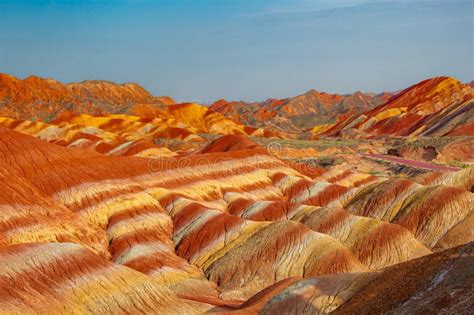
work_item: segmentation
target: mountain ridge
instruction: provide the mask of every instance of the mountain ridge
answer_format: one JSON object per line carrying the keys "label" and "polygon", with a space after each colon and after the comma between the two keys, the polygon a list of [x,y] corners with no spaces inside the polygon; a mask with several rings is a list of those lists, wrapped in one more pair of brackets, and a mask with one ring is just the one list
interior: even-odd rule
{"label": "mountain ridge", "polygon": [[474,89],[468,85],[450,77],[436,77],[424,80],[403,90],[389,99],[386,103],[376,107],[372,110],[342,118],[335,124],[319,131],[317,133],[330,136],[353,135],[368,136],[372,135],[395,136],[440,135],[470,135],[474,133],[473,126],[474,108]]}
{"label": "mountain ridge", "polygon": [[[208,107],[212,111],[222,115],[239,124],[253,128],[262,128],[298,137],[312,130],[309,136],[349,134],[355,132],[357,137],[361,134],[398,135],[404,136],[417,132],[426,132],[419,129],[410,131],[405,127],[397,127],[398,124],[421,124],[420,119],[432,120],[429,125],[436,125],[436,121],[441,121],[442,117],[433,117],[443,110],[458,122],[451,134],[460,135],[470,133],[472,112],[470,103],[455,110],[446,109],[461,105],[454,98],[470,101],[474,95],[472,83],[464,84],[454,78],[446,77],[436,77],[422,81],[396,93],[385,92],[379,93],[365,93],[358,91],[351,94],[332,94],[312,89],[299,95],[282,99],[269,99],[259,102],[251,102],[218,100]],[[54,79],[35,76],[19,79],[11,75],[0,73],[0,115],[16,119],[39,120],[48,121],[63,111],[70,111],[80,114],[124,114],[131,113],[140,106],[157,107],[175,105],[175,101],[169,96],[154,96],[137,83],[129,82],[119,84],[108,80],[88,80],[64,84]],[[407,112],[407,117],[401,118]],[[394,122],[396,116],[401,116]]]}

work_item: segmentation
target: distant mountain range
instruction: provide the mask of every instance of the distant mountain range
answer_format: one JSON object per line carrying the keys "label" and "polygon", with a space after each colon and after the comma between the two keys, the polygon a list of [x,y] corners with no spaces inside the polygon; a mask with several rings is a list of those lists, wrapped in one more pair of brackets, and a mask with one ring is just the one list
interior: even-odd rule
{"label": "distant mountain range", "polygon": [[[333,95],[312,91],[297,97],[252,104],[217,102],[212,108],[192,103],[175,104],[170,97],[156,98],[138,85],[93,81],[63,85],[57,81],[32,77],[22,80],[4,74],[0,76],[0,314],[328,314],[470,314],[473,308],[472,292],[474,255],[474,168],[467,164],[474,160],[473,87],[448,77],[431,78],[395,94],[372,94]],[[290,137],[314,138],[312,142]],[[439,137],[465,135],[472,137]]]}
{"label": "distant mountain range", "polygon": [[[270,99],[260,102],[246,103],[248,102],[219,100],[212,104],[209,108],[195,104],[195,108],[204,107],[198,111],[200,117],[207,116],[206,112],[224,115],[218,121],[228,120],[223,125],[232,125],[232,130],[247,128],[264,129],[287,137],[342,136],[363,136],[384,135],[405,136],[421,134],[426,135],[464,135],[473,133],[473,82],[464,84],[453,78],[439,77],[423,81],[399,92],[369,93],[358,92],[344,95],[332,94],[311,90],[304,94],[284,99]],[[62,112],[69,112],[101,115],[114,114],[134,114],[137,110],[146,108],[149,116],[153,107],[156,115],[168,111],[167,106],[176,104],[171,97],[155,97],[139,85],[134,83],[117,84],[109,81],[85,81],[78,83],[63,84],[59,81],[31,76],[22,80],[6,74],[0,74],[0,115],[18,119],[50,121]]]}
{"label": "distant mountain range", "polygon": [[364,112],[371,109],[387,101],[392,95],[386,92],[379,94],[365,93],[357,92],[353,94],[341,95],[315,91],[311,90],[304,94],[284,99],[269,99],[260,103],[228,102],[224,100],[219,100],[212,105],[211,109],[241,123],[254,126],[266,127],[279,130],[299,132],[299,131],[321,123],[334,122],[339,114],[356,113]]}
{"label": "distant mountain range", "polygon": [[335,124],[323,129],[312,129],[317,133],[333,136],[341,136],[346,135],[353,136],[357,134],[362,135],[417,136],[443,136],[474,135],[474,90],[469,84],[463,84],[457,80],[449,77],[438,77],[423,81],[406,89],[395,95],[385,103],[361,114],[355,114],[341,119]]}
{"label": "distant mountain range", "polygon": [[6,74],[0,74],[0,115],[13,118],[45,120],[64,111],[72,111],[79,113],[97,114],[102,113],[123,113],[127,111],[134,105],[142,103],[151,104],[174,104],[173,100],[168,97],[155,97],[138,84],[132,83],[119,84],[108,81],[91,80],[78,83],[63,84],[59,81],[32,76],[22,80]]}

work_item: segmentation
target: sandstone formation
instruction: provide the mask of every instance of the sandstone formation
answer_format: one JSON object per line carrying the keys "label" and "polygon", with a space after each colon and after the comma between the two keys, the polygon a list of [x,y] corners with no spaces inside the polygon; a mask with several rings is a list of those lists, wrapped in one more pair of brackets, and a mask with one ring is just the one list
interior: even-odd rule
{"label": "sandstone formation", "polygon": [[[152,97],[137,86],[97,82],[63,85],[55,81],[33,78],[19,80],[2,75],[2,108],[0,126],[0,314],[46,314],[55,313],[98,314],[109,313],[189,314],[216,313],[255,314],[375,313],[468,312],[472,309],[472,248],[474,240],[474,170],[468,165],[436,165],[449,148],[465,148],[461,160],[472,153],[462,145],[471,141],[468,136],[450,143],[455,134],[469,132],[471,112],[465,105],[469,98],[438,107],[432,100],[464,90],[465,86],[451,78],[430,79],[400,93],[379,107],[372,107],[375,96],[359,95],[365,105],[352,102],[350,97],[311,93],[319,103],[314,113],[332,108],[337,100],[360,110],[370,107],[365,115],[355,114],[324,131],[331,135],[344,135],[348,129],[371,137],[398,135],[418,138],[422,145],[394,138],[363,139],[351,141],[282,139],[286,134],[248,126],[203,106],[191,103],[176,104],[170,99]],[[284,116],[307,111],[306,96],[296,100],[270,101],[259,113],[264,121],[273,119],[267,105]],[[419,172],[395,175],[356,167],[361,163],[387,163],[381,160],[403,161]],[[436,148],[430,164],[406,159],[404,146]],[[349,144],[342,163],[319,163],[299,157],[319,155],[322,147],[330,158]],[[33,121],[29,110],[55,114],[54,119]],[[442,136],[442,145],[424,136],[430,134]],[[90,100],[97,110],[82,108],[84,99]],[[73,111],[55,112],[69,101]],[[38,101],[31,107],[13,107],[24,102]],[[384,155],[387,147],[393,148],[390,155]]]}
{"label": "sandstone formation", "polygon": [[331,123],[335,121],[338,115],[363,112],[383,103],[390,97],[390,93],[373,94],[357,92],[353,94],[344,95],[332,94],[310,90],[307,93],[285,99],[269,99],[265,101],[257,103],[235,102],[228,102],[224,100],[220,100],[211,105],[211,109],[222,114],[227,117],[246,125],[261,127],[265,127],[270,129],[291,132],[297,132],[312,127],[317,124],[327,123]]}
{"label": "sandstone formation", "polygon": [[333,136],[365,134],[371,135],[408,136],[449,136],[470,135],[474,133],[473,125],[474,107],[474,89],[468,85],[463,84],[455,79],[447,77],[438,77],[423,81],[406,89],[394,96],[385,103],[369,111],[342,119],[329,128],[315,129],[318,133]]}
{"label": "sandstone formation", "polygon": [[65,110],[83,113],[124,113],[134,104],[145,103],[153,103],[160,104],[173,102],[168,98],[155,98],[138,84],[132,83],[118,84],[108,81],[86,81],[78,83],[63,84],[59,81],[32,76],[22,80],[6,74],[0,74],[0,99],[1,109],[0,114],[19,119],[48,119]]}
{"label": "sandstone formation", "polygon": [[[3,181],[17,186],[5,186],[2,204],[3,246],[8,253],[22,244],[44,242],[48,244],[75,243],[74,250],[84,250],[110,266],[127,266],[168,294],[170,300],[183,298],[190,302],[179,304],[191,312],[219,306],[233,306],[236,300],[243,301],[267,287],[291,277],[312,277],[320,275],[375,270],[428,254],[431,248],[438,250],[471,241],[473,235],[449,233],[463,224],[466,231],[472,227],[472,193],[462,186],[425,186],[409,181],[385,181],[373,177],[370,182],[355,174],[332,174],[328,171],[311,179],[269,154],[264,150],[240,137],[242,144],[229,151],[228,144],[237,143],[236,139],[225,137],[214,143],[200,153],[161,160],[108,156],[81,148],[65,148],[36,139],[9,129],[1,129]],[[79,303],[73,298],[57,298],[58,308]],[[33,255],[50,255],[51,247],[38,245]],[[35,295],[31,286],[22,293],[14,289],[12,294]],[[94,313],[103,302],[93,299],[91,309]],[[116,303],[136,304],[119,296]],[[472,177],[465,172],[452,178]],[[162,304],[162,308],[174,312],[173,308]],[[8,259],[4,266],[14,266]],[[439,198],[440,193],[450,198]],[[389,198],[398,198],[396,203]]]}
{"label": "sandstone formation", "polygon": [[415,313],[426,313],[455,314],[469,313],[473,306],[471,297],[473,288],[474,275],[471,267],[473,262],[472,256],[474,244],[471,243],[393,266],[378,272],[340,274],[303,279],[299,278],[289,278],[274,285],[259,293],[237,308],[225,308],[219,307],[214,310],[228,314],[296,314],[348,314]]}

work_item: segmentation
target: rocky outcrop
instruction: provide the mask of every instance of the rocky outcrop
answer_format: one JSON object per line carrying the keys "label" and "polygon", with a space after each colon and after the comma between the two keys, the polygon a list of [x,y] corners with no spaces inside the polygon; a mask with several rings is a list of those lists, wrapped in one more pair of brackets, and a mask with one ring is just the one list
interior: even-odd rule
{"label": "rocky outcrop", "polygon": [[[68,311],[130,313],[140,312],[189,313],[222,310],[240,310],[271,312],[277,307],[282,310],[302,307],[310,312],[335,310],[367,287],[367,282],[377,279],[381,269],[413,261],[419,257],[473,241],[473,193],[469,191],[472,173],[468,170],[442,175],[426,175],[411,179],[389,179],[358,172],[333,169],[302,169],[297,163],[285,162],[273,156],[271,152],[241,135],[228,135],[203,145],[203,149],[162,159],[151,159],[118,153],[128,145],[120,144],[113,149],[118,154],[81,147],[67,147],[66,143],[84,138],[89,128],[97,133],[91,141],[115,140],[129,136],[139,140],[147,137],[147,123],[137,116],[98,116],[69,114],[60,117],[50,125],[25,121],[3,120],[7,128],[0,128],[0,177],[4,185],[0,187],[0,281],[4,282],[0,290],[0,312],[64,312]],[[207,131],[215,120],[213,114],[183,118],[188,109],[187,105],[175,109],[177,119]],[[191,112],[202,110],[191,106]]]}
{"label": "rocky outcrop", "polygon": [[258,127],[265,127],[274,130],[290,132],[298,132],[311,127],[319,123],[327,123],[334,122],[339,115],[351,113],[354,114],[369,110],[378,105],[382,104],[390,97],[390,93],[374,94],[366,94],[359,92],[345,95],[331,94],[310,89],[307,93],[285,99],[269,99],[265,101],[253,103],[239,102],[228,102],[224,100],[216,101],[211,107],[212,110],[220,113],[227,117],[246,125]]}
{"label": "rocky outcrop", "polygon": [[181,299],[168,289],[141,273],[133,270],[110,262],[78,244],[66,243],[37,243],[0,247],[0,310],[4,313],[45,313],[68,314],[72,312],[93,314],[106,313],[124,314],[131,313],[150,313],[173,314],[179,313],[198,314],[210,309],[206,305]]}
{"label": "rocky outcrop", "polygon": [[[473,306],[470,296],[473,289],[474,274],[471,267],[473,262],[472,254],[474,245],[471,241],[471,243],[389,267],[379,272],[353,273],[322,276],[304,279],[298,278],[290,278],[277,283],[256,295],[238,308],[229,308],[217,307],[214,311],[239,314],[328,314],[371,314],[394,313],[439,313],[443,314],[462,313],[468,313]],[[400,279],[403,279],[403,290],[400,286]]]}
{"label": "rocky outcrop", "polygon": [[473,131],[474,103],[474,89],[452,78],[446,77],[438,77],[431,79],[425,80],[402,91],[383,104],[361,114],[353,115],[341,120],[331,128],[315,129],[318,133],[331,136],[340,136],[344,135],[351,136],[357,135],[368,136],[372,135],[393,136],[449,136],[472,135]]}
{"label": "rocky outcrop", "polygon": [[130,109],[133,105],[142,103],[165,104],[172,102],[170,98],[155,98],[138,84],[132,83],[117,84],[109,81],[85,81],[78,83],[63,84],[59,81],[32,76],[22,80],[6,74],[0,74],[0,115],[18,119],[41,120],[50,119],[62,111],[67,110],[82,113],[123,113]]}

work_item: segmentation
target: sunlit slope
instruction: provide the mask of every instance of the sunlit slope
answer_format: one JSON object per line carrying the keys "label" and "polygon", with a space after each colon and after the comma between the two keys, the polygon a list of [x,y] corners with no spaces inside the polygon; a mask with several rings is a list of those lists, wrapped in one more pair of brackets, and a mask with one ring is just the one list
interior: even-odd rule
{"label": "sunlit slope", "polygon": [[135,104],[142,103],[165,104],[174,103],[170,98],[155,98],[138,84],[132,83],[119,84],[108,81],[85,81],[78,83],[63,84],[53,79],[49,79],[32,76],[22,80],[7,74],[0,74],[0,101],[3,105],[0,110],[0,115],[20,119],[48,119],[65,110],[83,113],[122,113],[127,111]]}
{"label": "sunlit slope", "polygon": [[463,84],[455,79],[448,77],[439,77],[423,81],[410,87],[394,96],[386,103],[364,113],[350,116],[340,120],[337,124],[329,128],[317,126],[313,129],[314,133],[334,136],[349,135],[358,135],[413,136],[438,136],[473,135],[474,101],[474,89],[468,85]]}
{"label": "sunlit slope", "polygon": [[[472,255],[474,245],[471,243],[389,267],[379,272],[354,273],[320,276],[312,278],[304,278],[295,277],[279,282],[254,296],[237,308],[218,308],[219,311],[231,314],[324,314],[328,313],[339,314],[365,314],[394,313],[435,313],[439,312],[454,313],[469,313],[472,308],[472,301],[470,297],[474,276],[471,268],[473,261]],[[400,285],[400,279],[403,279],[403,290]]]}
{"label": "sunlit slope", "polygon": [[[5,252],[1,267],[8,273],[17,265],[24,249],[29,251],[31,273],[42,279],[51,277],[41,261],[45,256],[65,279],[76,279],[73,269],[64,270],[54,260],[74,261],[83,254],[91,263],[103,265],[106,271],[96,272],[86,264],[80,271],[80,278],[89,280],[76,284],[85,290],[83,301],[87,301],[91,310],[102,309],[112,295],[117,304],[133,311],[155,306],[167,312],[200,312],[216,307],[233,307],[270,286],[293,277],[308,278],[337,274],[343,279],[357,272],[365,279],[381,268],[412,260],[436,251],[473,241],[472,224],[473,195],[466,183],[472,182],[472,173],[469,169],[443,176],[421,177],[414,180],[388,179],[360,173],[317,170],[303,174],[303,170],[293,164],[279,160],[243,136],[227,136],[210,143],[207,147],[186,156],[157,159],[109,156],[88,149],[59,146],[16,131],[0,127],[0,173],[5,184],[0,195],[0,232],[4,241],[0,244]],[[56,289],[41,298],[33,277],[22,278],[24,286],[8,286],[7,295],[29,302],[0,304],[4,312],[24,310],[36,306],[46,310],[68,307],[78,312],[82,310],[76,295],[59,294]],[[102,130],[104,117],[72,116],[66,124],[80,125],[82,119]],[[87,287],[97,285],[93,278],[104,279],[99,293]],[[124,129],[134,130],[136,121],[125,118]],[[153,304],[160,293],[166,296],[157,304]],[[143,301],[133,301],[135,296],[143,297]],[[142,294],[142,285],[151,288]],[[126,284],[136,278],[135,285]]]}

